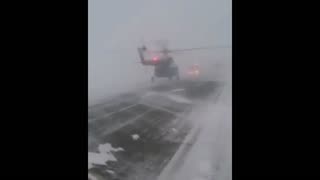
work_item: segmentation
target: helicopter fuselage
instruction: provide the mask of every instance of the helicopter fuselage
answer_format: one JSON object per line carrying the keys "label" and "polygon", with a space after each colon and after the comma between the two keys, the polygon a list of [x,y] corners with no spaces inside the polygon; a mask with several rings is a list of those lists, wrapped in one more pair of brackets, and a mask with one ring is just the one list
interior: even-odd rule
{"label": "helicopter fuselage", "polygon": [[171,78],[175,76],[178,76],[178,67],[174,62],[172,58],[171,58],[167,60],[163,60],[156,65],[155,64],[154,75],[156,77],[162,77]]}
{"label": "helicopter fuselage", "polygon": [[159,57],[160,56],[156,56],[151,59],[145,59],[144,54],[147,50],[145,46],[138,48],[138,51],[140,59],[142,64],[146,66],[154,66],[154,75],[151,79],[153,82],[155,78],[167,78],[172,79],[174,76],[176,79],[180,79],[179,76],[179,72],[178,67],[174,62],[173,58],[168,55],[168,51],[162,51],[162,55]]}

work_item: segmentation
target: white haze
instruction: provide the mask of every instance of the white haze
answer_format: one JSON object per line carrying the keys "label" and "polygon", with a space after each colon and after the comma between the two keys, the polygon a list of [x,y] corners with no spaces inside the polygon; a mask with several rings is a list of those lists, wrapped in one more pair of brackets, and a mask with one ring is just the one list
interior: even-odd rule
{"label": "white haze", "polygon": [[[122,92],[130,91],[130,89],[148,84],[153,71],[152,68],[144,67],[140,65],[136,49],[142,42],[142,38],[147,45],[152,45],[153,40],[166,39],[169,43],[169,47],[174,48],[188,48],[205,46],[209,45],[224,46],[231,46],[231,0],[133,0],[89,0],[89,70],[89,104],[93,104],[102,99]],[[216,50],[214,51],[203,51],[181,54],[174,57],[182,69],[193,63],[199,63],[203,68],[207,68],[205,72],[213,71],[214,66],[217,61],[225,59],[225,56],[231,57],[231,51]],[[210,62],[210,65],[205,63]]]}
{"label": "white haze", "polygon": [[[181,151],[178,151],[157,180],[165,180],[169,179],[174,180],[178,180],[182,179],[187,180],[207,180],[211,179],[220,180],[232,180],[232,67],[231,49],[228,49],[221,52],[220,56],[216,58],[213,62],[209,61],[204,61],[202,62],[208,65],[207,70],[211,69],[213,70],[207,72],[207,78],[221,80],[224,84],[224,85],[219,93],[215,93],[197,106],[193,110],[187,118],[191,120],[195,129],[200,128],[200,132],[191,148],[186,155],[180,156],[188,147],[181,147]],[[176,163],[182,160],[183,158],[183,163]],[[188,139],[184,144],[189,144]]]}
{"label": "white haze", "polygon": [[[231,10],[231,0],[112,0],[89,0],[89,103],[94,104],[102,99],[122,92],[126,92],[138,87],[150,85],[150,78],[153,72],[152,68],[141,66],[136,49],[142,42],[142,37],[147,45],[152,45],[152,40],[167,39],[171,48],[187,48],[207,46],[231,46]],[[200,64],[202,75],[209,80],[223,80],[226,84],[218,101],[209,100],[193,110],[190,116],[195,124],[203,128],[197,141],[185,159],[183,166],[172,174],[165,174],[163,179],[183,179],[190,180],[212,178],[219,180],[231,180],[231,110],[231,61],[232,57],[231,48],[226,48],[207,51],[197,51],[180,54],[174,57],[182,72],[190,65],[195,63]]]}

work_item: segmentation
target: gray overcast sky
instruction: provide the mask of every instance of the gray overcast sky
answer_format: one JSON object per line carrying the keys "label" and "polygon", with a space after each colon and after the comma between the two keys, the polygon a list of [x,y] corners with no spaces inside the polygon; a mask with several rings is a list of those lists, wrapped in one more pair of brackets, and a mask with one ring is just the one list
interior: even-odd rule
{"label": "gray overcast sky", "polygon": [[138,63],[138,57],[136,51],[137,46],[141,44],[141,37],[147,42],[160,39],[165,39],[169,40],[169,46],[173,48],[185,48],[210,45],[231,45],[231,20],[232,13],[231,0],[89,0],[89,40],[89,103],[95,102],[94,101],[109,94],[113,94],[131,87],[136,83],[148,80],[152,71],[147,70]]}

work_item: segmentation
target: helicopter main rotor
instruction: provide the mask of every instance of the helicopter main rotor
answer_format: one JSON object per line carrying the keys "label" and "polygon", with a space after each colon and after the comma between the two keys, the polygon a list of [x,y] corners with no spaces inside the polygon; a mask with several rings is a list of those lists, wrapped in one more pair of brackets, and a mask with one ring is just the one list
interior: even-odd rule
{"label": "helicopter main rotor", "polygon": [[[189,51],[202,50],[219,49],[224,48],[228,48],[230,47],[218,46],[207,46],[205,47],[190,48],[180,49],[171,49],[171,50],[167,48],[163,48],[162,50],[148,50],[144,49],[148,52],[153,53],[159,53],[166,54],[173,53],[177,53]],[[144,45],[143,47],[145,47]]]}

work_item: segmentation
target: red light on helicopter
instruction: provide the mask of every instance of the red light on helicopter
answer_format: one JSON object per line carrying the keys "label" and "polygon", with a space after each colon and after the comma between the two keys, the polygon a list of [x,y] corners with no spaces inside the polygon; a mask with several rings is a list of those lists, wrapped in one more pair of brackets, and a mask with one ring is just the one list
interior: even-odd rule
{"label": "red light on helicopter", "polygon": [[158,57],[153,57],[152,60],[154,61],[158,61]]}

